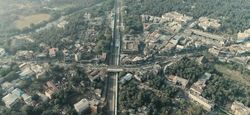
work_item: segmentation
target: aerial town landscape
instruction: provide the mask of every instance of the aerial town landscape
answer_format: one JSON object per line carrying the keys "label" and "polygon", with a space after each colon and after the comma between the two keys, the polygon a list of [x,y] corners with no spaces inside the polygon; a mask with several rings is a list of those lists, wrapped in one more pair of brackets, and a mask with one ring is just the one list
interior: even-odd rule
{"label": "aerial town landscape", "polygon": [[[8,2],[0,0],[0,25],[0,90],[1,94],[0,115],[250,115],[250,22],[250,15],[243,11],[248,10],[250,4],[245,2],[237,3],[233,2],[229,5],[224,1],[215,0],[215,3],[208,3],[207,7],[201,5],[205,0],[198,2],[194,0],[177,0],[172,2],[168,0],[164,1],[160,0],[41,0],[12,0]],[[220,12],[215,12],[212,4],[222,6]],[[231,5],[236,8],[230,13],[226,12]],[[243,3],[246,9],[237,10]],[[204,7],[211,10],[196,10]],[[232,16],[238,17],[231,20]],[[170,6],[181,4],[175,7]]]}

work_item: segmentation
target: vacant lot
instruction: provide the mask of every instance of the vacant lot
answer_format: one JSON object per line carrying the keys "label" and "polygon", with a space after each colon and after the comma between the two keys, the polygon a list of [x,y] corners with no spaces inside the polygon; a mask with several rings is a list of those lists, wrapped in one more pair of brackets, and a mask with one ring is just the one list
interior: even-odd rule
{"label": "vacant lot", "polygon": [[24,17],[20,17],[20,19],[14,22],[14,25],[19,29],[21,29],[25,27],[30,27],[30,25],[31,23],[38,24],[44,21],[45,21],[49,20],[51,16],[48,14],[34,14],[36,15],[32,15]]}
{"label": "vacant lot", "polygon": [[245,83],[246,85],[250,85],[250,83],[246,80],[244,78],[242,74],[241,75],[239,71],[234,71],[227,68],[221,65],[215,64],[215,69],[220,72],[223,73],[225,78],[228,79],[229,79],[241,82],[241,83]]}

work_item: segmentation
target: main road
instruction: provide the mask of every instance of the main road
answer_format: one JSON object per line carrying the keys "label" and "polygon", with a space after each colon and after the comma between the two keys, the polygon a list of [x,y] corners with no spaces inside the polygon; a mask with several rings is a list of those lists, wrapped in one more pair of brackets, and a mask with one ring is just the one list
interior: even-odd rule
{"label": "main road", "polygon": [[[116,0],[114,4],[114,26],[112,31],[113,31],[111,47],[110,52],[111,50],[110,61],[109,59],[110,65],[119,65],[120,61],[120,40],[122,35],[120,33],[120,26],[121,24],[119,20],[120,20],[121,16],[121,1],[117,0]],[[108,85],[107,103],[108,109],[107,114],[110,115],[117,115],[117,96],[118,90],[117,92],[118,86],[118,73],[109,73],[108,76]]]}

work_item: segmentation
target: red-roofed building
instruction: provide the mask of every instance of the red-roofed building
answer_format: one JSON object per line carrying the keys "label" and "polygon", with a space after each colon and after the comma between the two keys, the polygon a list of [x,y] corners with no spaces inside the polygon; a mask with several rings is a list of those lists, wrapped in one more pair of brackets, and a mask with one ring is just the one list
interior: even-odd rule
{"label": "red-roofed building", "polygon": [[56,93],[60,92],[59,91],[59,89],[50,81],[48,81],[47,84],[48,87],[51,88],[52,91]]}
{"label": "red-roofed building", "polygon": [[173,81],[175,77],[174,75],[170,75],[168,78],[169,81]]}
{"label": "red-roofed building", "polygon": [[104,62],[106,61],[106,53],[102,53],[101,61]]}
{"label": "red-roofed building", "polygon": [[143,29],[145,30],[149,30],[151,28],[151,24],[143,24]]}
{"label": "red-roofed building", "polygon": [[158,33],[154,32],[151,34],[149,35],[152,36],[152,37],[156,35]]}
{"label": "red-roofed building", "polygon": [[49,49],[49,56],[51,57],[55,57],[56,56],[56,52],[60,51],[57,49],[59,48],[53,48]]}

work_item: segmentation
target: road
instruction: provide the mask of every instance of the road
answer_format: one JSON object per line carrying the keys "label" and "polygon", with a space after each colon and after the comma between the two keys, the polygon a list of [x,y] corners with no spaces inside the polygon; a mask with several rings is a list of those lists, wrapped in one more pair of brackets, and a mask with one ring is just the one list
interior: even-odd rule
{"label": "road", "polygon": [[[118,66],[120,62],[120,40],[122,35],[120,33],[120,27],[119,27],[121,24],[119,20],[121,18],[120,14],[122,13],[120,11],[121,7],[121,2],[118,0],[116,0],[115,4],[114,5],[114,11],[115,15],[114,20],[114,26],[111,46],[111,50],[110,63],[109,65],[113,65]],[[107,114],[110,115],[117,115],[117,101],[118,77],[118,73],[109,73],[108,76],[108,87],[107,101],[108,109]]]}

